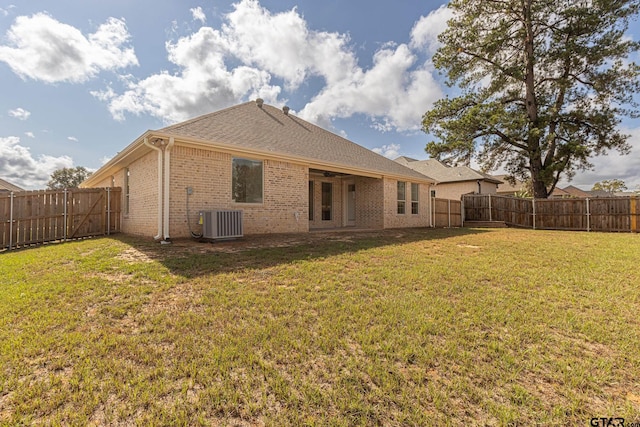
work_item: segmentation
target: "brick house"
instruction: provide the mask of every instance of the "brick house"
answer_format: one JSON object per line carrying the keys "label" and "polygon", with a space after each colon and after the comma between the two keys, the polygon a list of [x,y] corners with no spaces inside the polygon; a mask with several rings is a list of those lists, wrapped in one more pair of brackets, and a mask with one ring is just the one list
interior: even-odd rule
{"label": "brick house", "polygon": [[200,212],[231,209],[243,211],[244,234],[303,232],[316,229],[351,227],[376,229],[431,226],[430,188],[434,180],[371,151],[348,140],[290,114],[288,108],[279,109],[265,104],[258,99],[157,130],[147,131],[87,179],[81,187],[101,187],[118,186],[123,188],[122,232],[153,237],[159,240],[201,234]]}

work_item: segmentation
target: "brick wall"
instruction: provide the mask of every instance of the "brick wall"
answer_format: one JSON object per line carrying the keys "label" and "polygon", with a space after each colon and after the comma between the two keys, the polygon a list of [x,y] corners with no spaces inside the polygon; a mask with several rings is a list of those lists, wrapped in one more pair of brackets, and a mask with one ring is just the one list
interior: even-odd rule
{"label": "brick wall", "polygon": [[116,185],[122,187],[123,205],[122,232],[130,234],[154,237],[158,231],[158,208],[157,181],[158,173],[157,169],[158,161],[158,153],[154,151],[129,164],[129,213],[125,213],[125,199],[126,195],[125,178],[124,168],[114,175]]}
{"label": "brick wall", "polygon": [[384,228],[384,189],[383,180],[364,177],[357,177],[355,182],[356,186],[356,227],[379,229]]}
{"label": "brick wall", "polygon": [[405,210],[405,214],[398,214],[397,207],[398,198],[397,197],[397,180],[384,178],[384,207],[385,211],[384,220],[384,228],[421,227],[429,227],[429,189],[427,184],[419,184],[418,214],[412,214],[411,205],[411,181],[406,181],[406,189]]}
{"label": "brick wall", "polygon": [[[243,209],[244,234],[284,233],[289,232],[308,232],[308,212],[307,208],[308,176],[306,167],[285,162],[270,160],[263,160],[263,203],[257,204],[236,203],[232,201],[232,155],[219,152],[176,145],[171,152],[170,228],[170,237],[188,237],[191,231],[201,233],[202,228],[198,223],[200,211],[220,209]],[[187,187],[191,187],[193,192],[189,197],[189,215],[187,219]]]}

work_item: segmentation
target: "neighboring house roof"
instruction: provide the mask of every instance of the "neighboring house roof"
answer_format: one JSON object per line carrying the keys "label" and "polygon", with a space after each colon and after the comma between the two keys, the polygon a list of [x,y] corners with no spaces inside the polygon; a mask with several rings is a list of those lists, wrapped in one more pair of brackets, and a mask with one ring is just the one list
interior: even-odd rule
{"label": "neighboring house roof", "polygon": [[25,190],[5,180],[1,179],[0,180],[0,191],[7,191],[12,192],[23,191]]}
{"label": "neighboring house roof", "polygon": [[136,152],[138,156],[151,149],[144,145],[144,137],[173,137],[177,141],[242,153],[246,152],[247,156],[259,155],[293,161],[299,161],[309,164],[310,168],[358,174],[370,174],[374,176],[389,176],[400,177],[421,182],[435,182],[434,180],[357,144],[288,113],[288,108],[279,109],[269,105],[251,101],[228,108],[154,131],[148,131],[131,144],[85,181],[85,186],[97,182],[124,157]]}
{"label": "neighboring house roof", "polygon": [[580,189],[572,185],[571,185],[561,189],[571,197],[583,198],[590,197],[593,196],[588,192]]}
{"label": "neighboring house roof", "polygon": [[558,198],[562,198],[573,197],[570,193],[561,188],[558,187],[557,186],[549,196],[550,197]]}
{"label": "neighboring house roof", "polygon": [[419,160],[405,156],[401,156],[393,160],[395,161],[402,164],[406,166],[409,162],[415,162]]}
{"label": "neighboring house roof", "polygon": [[492,176],[475,170],[469,167],[465,166],[449,167],[434,159],[420,160],[420,161],[406,157],[401,157],[395,160],[395,161],[428,176],[433,178],[440,183],[471,181],[483,180],[491,183],[500,184],[502,181]]}

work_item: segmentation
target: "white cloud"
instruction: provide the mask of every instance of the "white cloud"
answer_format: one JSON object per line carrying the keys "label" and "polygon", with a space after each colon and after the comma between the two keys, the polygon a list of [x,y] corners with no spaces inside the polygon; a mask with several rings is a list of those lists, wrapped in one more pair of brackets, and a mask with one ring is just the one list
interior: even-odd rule
{"label": "white cloud", "polygon": [[192,14],[193,20],[195,20],[200,21],[203,25],[206,21],[206,16],[201,7],[199,6],[195,8],[191,8],[190,10]]}
{"label": "white cloud", "polygon": [[30,138],[35,138],[35,136],[33,132],[25,132],[25,135]]}
{"label": "white cloud", "polygon": [[30,117],[31,114],[32,113],[22,108],[15,108],[17,109],[10,110],[9,109],[8,114],[12,117],[25,121],[26,120]]}
{"label": "white cloud", "polygon": [[373,152],[380,154],[387,158],[392,159],[398,158],[400,155],[399,149],[401,148],[399,144],[390,144],[388,145],[384,145],[381,147],[372,149]]}
{"label": "white cloud", "polygon": [[68,140],[74,142],[79,142],[78,138],[77,138],[73,136],[71,136],[67,137]]}
{"label": "white cloud", "polygon": [[0,8],[0,15],[5,16],[5,17],[9,15],[10,11],[16,7],[15,5],[11,4],[6,9],[4,8]]}
{"label": "white cloud", "polygon": [[443,94],[432,76],[433,68],[429,62],[421,62],[411,44],[384,45],[375,53],[372,66],[366,70],[359,66],[348,35],[309,29],[305,20],[295,9],[274,15],[255,0],[240,0],[226,17],[220,30],[203,26],[195,33],[166,44],[169,60],[178,67],[175,73],[165,71],[137,81],[130,79],[124,92],[119,94],[111,87],[92,94],[107,103],[114,118],[122,121],[126,114],[149,114],[173,122],[229,106],[243,100],[261,97],[268,103],[276,104],[287,102],[280,99],[282,88],[279,81],[287,91],[296,90],[311,79],[318,79],[325,84],[299,113],[302,118],[330,127],[332,118],[346,118],[358,113],[371,117],[375,128],[383,130],[419,130],[422,114]]}
{"label": "white cloud", "polygon": [[417,58],[404,43],[403,44],[393,48],[385,47],[376,52],[372,68],[368,70],[357,70],[346,78],[326,87],[304,107],[299,116],[309,120],[322,123],[326,121],[325,116],[330,118],[337,117],[346,118],[359,113],[371,116],[374,122],[373,127],[382,131],[398,130],[403,131],[420,129],[422,115],[442,94],[440,87],[433,78],[428,63],[413,69]]}
{"label": "white cloud", "polygon": [[442,45],[438,40],[438,35],[446,29],[448,20],[453,19],[453,11],[444,4],[441,7],[431,12],[426,16],[421,17],[415,24],[411,32],[411,39],[410,46],[415,49],[424,49],[427,53],[432,54]]}
{"label": "white cloud", "polygon": [[110,18],[93,33],[85,36],[77,28],[60,22],[45,13],[38,13],[30,17],[18,16],[6,35],[10,45],[0,45],[0,61],[6,62],[14,72],[24,79],[29,78],[50,83],[66,81],[76,83],[88,80],[103,70],[114,70],[138,64],[133,48],[127,46],[130,37],[124,20]]}
{"label": "white cloud", "polygon": [[58,169],[66,167],[73,167],[73,162],[71,158],[67,156],[54,157],[46,155],[42,155],[37,158],[33,157],[28,147],[20,145],[20,137],[10,136],[8,137],[0,137],[0,176],[21,187],[28,189],[35,189],[44,188],[49,180],[52,172]]}

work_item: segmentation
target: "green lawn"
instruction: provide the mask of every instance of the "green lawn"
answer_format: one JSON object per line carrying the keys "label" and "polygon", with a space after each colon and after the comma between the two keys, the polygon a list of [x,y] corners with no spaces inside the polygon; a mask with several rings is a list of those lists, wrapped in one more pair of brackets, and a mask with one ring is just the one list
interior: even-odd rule
{"label": "green lawn", "polygon": [[0,253],[0,425],[367,425],[588,425],[592,417],[624,417],[627,423],[640,421],[640,235],[481,229],[413,230],[355,234],[326,234],[284,247],[249,248],[251,241],[209,244],[184,242],[166,246],[122,236],[43,246],[38,248]]}

